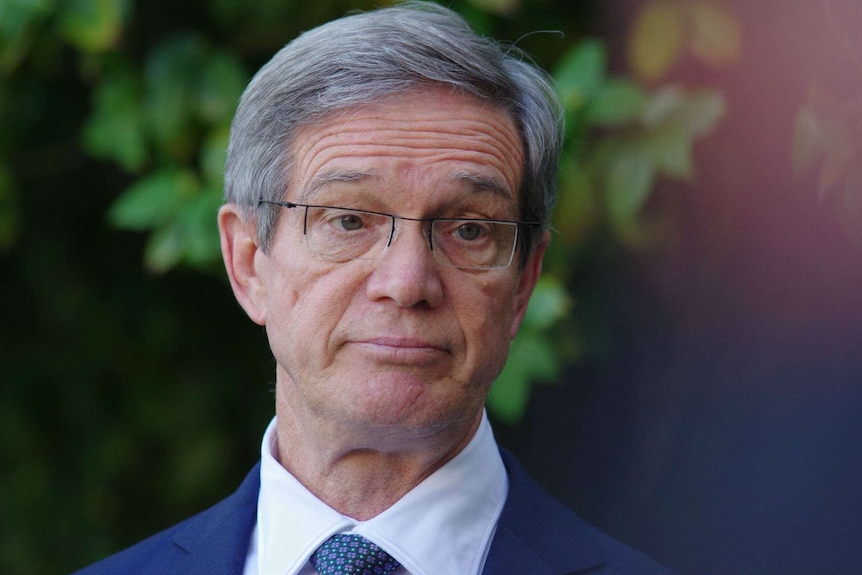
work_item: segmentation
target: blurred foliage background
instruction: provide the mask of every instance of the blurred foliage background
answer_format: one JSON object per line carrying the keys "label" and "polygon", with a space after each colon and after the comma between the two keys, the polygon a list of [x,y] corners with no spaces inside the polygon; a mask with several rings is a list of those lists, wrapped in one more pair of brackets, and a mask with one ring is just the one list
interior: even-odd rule
{"label": "blurred foliage background", "polygon": [[[455,0],[450,3],[484,33],[520,45],[554,75],[566,107],[567,133],[552,251],[509,364],[488,399],[499,436],[555,494],[591,521],[685,573],[841,573],[860,563],[862,521],[847,511],[862,500],[852,487],[862,476],[860,396],[862,325],[862,10],[854,0],[758,3],[727,0]],[[215,225],[229,123],[239,95],[253,72],[297,33],[345,13],[386,3],[361,0],[212,0],[208,2],[109,0],[0,0],[0,528],[0,573],[64,573],[108,554],[209,505],[232,490],[256,458],[263,429],[271,416],[272,361],[262,332],[244,317],[222,276]]]}

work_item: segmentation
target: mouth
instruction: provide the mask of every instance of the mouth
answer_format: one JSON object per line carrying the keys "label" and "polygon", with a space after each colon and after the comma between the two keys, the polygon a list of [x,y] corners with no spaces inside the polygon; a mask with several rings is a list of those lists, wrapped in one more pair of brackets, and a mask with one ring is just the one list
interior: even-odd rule
{"label": "mouth", "polygon": [[379,361],[390,363],[409,365],[421,365],[439,361],[441,357],[450,354],[446,347],[433,342],[417,338],[384,336],[364,339],[352,342],[352,345],[365,354]]}

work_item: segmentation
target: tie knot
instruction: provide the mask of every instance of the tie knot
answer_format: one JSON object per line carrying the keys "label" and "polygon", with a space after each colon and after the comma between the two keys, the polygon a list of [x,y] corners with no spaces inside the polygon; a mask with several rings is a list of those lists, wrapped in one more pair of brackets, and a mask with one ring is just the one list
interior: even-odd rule
{"label": "tie knot", "polygon": [[374,543],[357,534],[336,534],[322,544],[312,555],[310,561],[320,575],[390,575],[399,564],[396,560]]}

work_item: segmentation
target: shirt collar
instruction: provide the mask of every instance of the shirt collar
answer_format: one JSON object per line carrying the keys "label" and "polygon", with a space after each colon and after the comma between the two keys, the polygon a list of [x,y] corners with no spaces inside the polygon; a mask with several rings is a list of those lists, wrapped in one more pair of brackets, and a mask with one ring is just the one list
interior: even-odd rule
{"label": "shirt collar", "polygon": [[441,573],[480,574],[508,491],[508,479],[487,416],[483,413],[483,419],[475,435],[461,452],[381,514],[367,521],[358,521],[342,515],[317,498],[279,464],[276,458],[277,450],[276,419],[269,424],[262,443],[261,487],[258,505],[257,545],[260,573],[280,573],[294,575],[302,569],[315,549],[333,534],[340,532],[356,532],[386,549],[411,575],[432,575]]}

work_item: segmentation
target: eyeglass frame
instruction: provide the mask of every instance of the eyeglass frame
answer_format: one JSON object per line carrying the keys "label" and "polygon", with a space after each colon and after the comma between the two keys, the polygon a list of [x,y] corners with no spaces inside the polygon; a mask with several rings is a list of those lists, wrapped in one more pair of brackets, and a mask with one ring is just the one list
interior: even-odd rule
{"label": "eyeglass frame", "polygon": [[[429,223],[428,246],[438,264],[447,267],[482,271],[508,268],[511,264],[520,241],[521,231],[521,226],[540,226],[542,222],[534,222],[481,218],[412,218],[383,212],[338,206],[310,204],[295,202],[266,200],[259,197],[257,205],[268,204],[291,209],[301,207],[306,209],[303,220],[303,234],[306,238],[306,245],[312,253],[317,253],[308,245],[307,221],[308,217],[308,208],[333,209],[364,213],[390,218],[390,230],[388,239],[381,256],[373,258],[352,258],[356,259],[381,259],[383,253],[391,244],[395,237],[395,219],[423,223]],[[509,257],[505,265],[489,267],[465,266],[460,266],[444,262],[439,259],[434,248],[433,236],[432,232],[436,221],[463,222],[476,222],[510,224],[515,226],[515,236]],[[341,263],[353,260],[348,259]]]}

